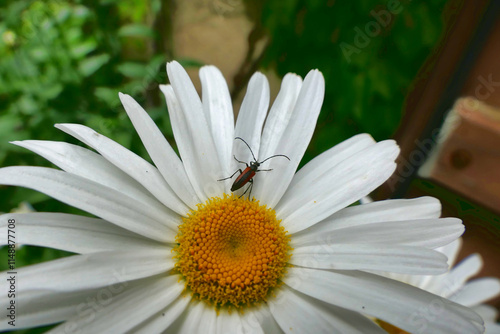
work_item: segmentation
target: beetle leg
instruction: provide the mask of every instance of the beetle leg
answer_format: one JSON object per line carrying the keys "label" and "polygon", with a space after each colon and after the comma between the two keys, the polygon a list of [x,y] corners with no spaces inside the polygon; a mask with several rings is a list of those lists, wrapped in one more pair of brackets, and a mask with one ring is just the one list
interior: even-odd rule
{"label": "beetle leg", "polygon": [[252,179],[248,182],[250,182],[250,187],[249,185],[250,190],[249,193],[248,198],[250,201],[251,195],[251,193],[253,189],[253,179]]}
{"label": "beetle leg", "polygon": [[231,176],[221,179],[220,179],[216,181],[221,181],[225,180],[230,179],[237,173],[239,172],[241,175],[242,171],[243,170],[239,169],[235,171]]}
{"label": "beetle leg", "polygon": [[250,190],[249,194],[248,195],[248,199],[250,199],[251,194],[253,187],[253,179],[251,179],[248,181],[249,185],[250,186],[248,186],[243,194],[239,196],[239,198],[243,197],[245,194],[246,193]]}

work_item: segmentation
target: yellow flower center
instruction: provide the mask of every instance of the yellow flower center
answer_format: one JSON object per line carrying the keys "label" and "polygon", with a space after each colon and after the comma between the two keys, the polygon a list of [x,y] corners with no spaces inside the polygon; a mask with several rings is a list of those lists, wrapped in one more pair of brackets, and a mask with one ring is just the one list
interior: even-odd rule
{"label": "yellow flower center", "polygon": [[237,307],[254,304],[265,301],[272,288],[281,284],[280,278],[284,275],[290,255],[289,236],[276,218],[275,211],[254,201],[239,198],[233,195],[221,197],[210,198],[205,204],[199,204],[197,210],[190,211],[179,227],[179,232],[176,237],[178,245],[174,250],[177,270],[184,276],[186,287],[195,296],[217,307],[226,305]]}

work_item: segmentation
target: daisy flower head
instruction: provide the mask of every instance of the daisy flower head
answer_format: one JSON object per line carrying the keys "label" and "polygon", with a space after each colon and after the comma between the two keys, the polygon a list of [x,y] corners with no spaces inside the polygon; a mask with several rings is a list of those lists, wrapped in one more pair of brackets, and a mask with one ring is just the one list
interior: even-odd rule
{"label": "daisy flower head", "polygon": [[[483,277],[470,280],[473,277],[478,274],[483,266],[482,258],[478,253],[470,255],[456,265],[456,260],[462,244],[462,239],[460,238],[445,246],[437,249],[448,257],[450,268],[446,273],[439,275],[408,275],[393,273],[384,273],[385,276],[392,278],[417,287],[460,304],[471,308],[482,317],[485,323],[485,333],[490,334],[500,334],[500,325],[496,321],[498,313],[495,308],[484,303],[500,295],[500,279],[493,277]],[[387,324],[382,324],[389,332],[395,328]],[[422,322],[421,327],[427,326],[425,322]]]}
{"label": "daisy flower head", "polygon": [[[427,315],[419,313],[437,299],[444,305],[439,317],[434,317],[427,328],[429,333],[480,333],[483,329],[481,318],[466,307],[402,283],[371,273],[377,271],[411,274],[441,274],[447,271],[446,257],[433,249],[449,244],[463,233],[462,221],[452,218],[440,218],[440,204],[436,199],[427,197],[409,200],[390,200],[350,207],[381,184],[394,172],[398,146],[391,140],[376,143],[369,135],[361,134],[336,145],[295,172],[313,133],[324,95],[324,78],[318,70],[311,70],[304,79],[291,73],[285,76],[278,96],[269,109],[269,87],[266,77],[259,72],[252,76],[235,125],[227,84],[218,69],[212,66],[201,67],[202,98],[198,95],[185,70],[176,61],[166,65],[170,84],[163,87],[179,157],[143,108],[128,95],[120,94],[120,98],[154,165],[90,128],[76,124],[56,124],[57,128],[80,140],[92,150],[62,142],[30,141],[13,142],[48,159],[60,169],[33,167],[7,167],[0,169],[0,184],[32,188],[92,214],[94,218],[60,213],[7,214],[1,217],[2,228],[14,219],[19,242],[74,252],[74,256],[16,269],[19,280],[17,329],[62,322],[49,332],[113,333],[384,333],[382,329],[365,316],[371,316],[411,332],[418,330],[418,320]],[[234,171],[252,161],[263,162],[256,170],[246,169],[238,181],[242,187],[236,191]],[[254,182],[252,192],[243,196],[251,176]],[[2,294],[2,308],[10,301]],[[9,328],[8,322],[3,320],[1,329]]]}

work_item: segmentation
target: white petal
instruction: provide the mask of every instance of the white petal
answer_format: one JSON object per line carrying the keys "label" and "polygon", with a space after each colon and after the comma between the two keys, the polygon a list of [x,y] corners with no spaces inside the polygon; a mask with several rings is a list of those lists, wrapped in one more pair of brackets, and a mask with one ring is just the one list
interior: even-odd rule
{"label": "white petal", "polygon": [[371,146],[330,168],[317,173],[310,173],[298,182],[291,185],[276,208],[277,216],[283,220],[283,224],[289,233],[294,233],[309,227],[354,202],[367,195],[385,181],[396,170],[394,160],[399,153],[399,149],[394,141],[385,141]]}
{"label": "white petal", "polygon": [[229,175],[232,164],[232,149],[234,137],[234,117],[231,98],[227,84],[221,72],[215,66],[205,66],[200,69],[199,74],[202,86],[202,97],[203,109],[212,134],[222,169],[223,175]]}
{"label": "white petal", "polygon": [[430,197],[421,197],[413,199],[400,199],[379,201],[345,208],[311,227],[294,235],[294,239],[312,234],[322,234],[346,227],[352,227],[367,224],[402,220],[425,219],[439,218],[441,210],[441,204],[436,198]]}
{"label": "white petal", "polygon": [[191,137],[192,131],[188,126],[188,122],[182,110],[171,86],[162,85],[160,87],[165,96],[171,121],[174,125],[173,130],[177,145],[185,166],[187,174],[200,201],[206,201],[208,197],[220,195],[224,188],[224,184],[216,181],[222,177],[222,171],[218,170],[210,169],[205,168],[202,164],[203,159],[214,160],[219,160],[215,154],[210,157],[204,152],[199,153],[195,139]]}
{"label": "white petal", "polygon": [[317,156],[298,171],[294,177],[290,185],[291,187],[297,184],[307,182],[314,178],[315,175],[320,174],[327,173],[329,169],[337,165],[343,161],[357,154],[367,148],[377,144],[369,134],[358,134],[338,144]]}
{"label": "white petal", "polygon": [[475,306],[471,308],[482,317],[485,322],[485,329],[486,327],[485,333],[490,334],[500,334],[500,324],[497,323],[498,311],[495,307],[484,304]]}
{"label": "white petal", "polygon": [[148,319],[129,332],[136,334],[140,333],[146,334],[155,333],[162,333],[179,318],[181,317],[190,303],[191,298],[181,296],[164,309],[158,313],[154,316]]}
{"label": "white petal", "polygon": [[319,231],[315,230],[308,233],[298,233],[293,237],[292,242],[294,247],[318,244],[386,244],[416,246],[430,248],[436,248],[449,243],[459,237],[464,231],[464,227],[461,221],[455,218],[443,218],[441,219],[425,219],[402,221],[395,221],[375,223],[342,228],[331,231]]}
{"label": "white petal", "polygon": [[[265,123],[260,144],[260,161],[275,154],[282,154],[276,151],[279,143],[285,134],[288,125],[293,115],[294,109],[302,84],[302,79],[297,75],[289,73],[283,79],[280,91],[270,110]],[[268,203],[271,191],[266,193],[263,181],[270,179],[266,177],[266,173],[261,173],[257,179],[260,182],[255,182],[255,189],[252,191],[255,197],[259,199],[262,203]],[[280,174],[275,172],[272,174],[278,178]],[[289,162],[284,160],[284,164]]]}
{"label": "white petal", "polygon": [[114,165],[141,184],[161,202],[168,207],[172,204],[171,209],[182,215],[186,215],[185,208],[172,205],[177,203],[176,195],[156,168],[145,160],[129,150],[108,138],[83,125],[75,124],[56,124],[55,127],[78,139],[93,148]]}
{"label": "white petal", "polygon": [[300,266],[313,268],[328,269],[374,270],[420,275],[427,274],[440,274],[446,272],[448,268],[446,261],[447,259],[443,254],[436,251],[417,247],[402,246],[387,244],[383,245],[343,244],[322,245],[301,247],[295,248],[289,263]]}
{"label": "white petal", "polygon": [[370,196],[366,196],[364,197],[359,200],[360,204],[368,204],[374,202],[372,198]]}
{"label": "white petal", "polygon": [[[167,71],[176,99],[162,89],[166,97],[173,131],[186,172],[197,194],[201,201],[206,201],[209,197],[221,195],[224,190],[224,184],[216,180],[223,177],[213,138],[204,113],[201,101],[192,82],[186,72],[179,63],[174,61],[167,64]],[[188,132],[180,132],[183,130]]]}
{"label": "white petal", "polygon": [[82,255],[77,255],[39,264],[18,268],[18,276],[23,278],[21,289],[26,292],[32,290],[73,291],[97,288],[117,283],[152,276],[173,269],[174,263],[170,253],[171,248],[165,247],[160,249],[151,249],[147,251],[132,251],[104,252]]}
{"label": "white petal", "polygon": [[269,299],[268,304],[273,316],[285,333],[346,333],[353,334],[357,333],[361,334],[368,333],[377,334],[387,333],[379,327],[372,321],[358,313],[335,307],[300,293],[285,286],[282,286],[276,298]]}
{"label": "white petal", "polygon": [[210,155],[205,152],[201,151],[196,141],[202,138],[194,138],[192,130],[189,126],[187,117],[181,106],[172,86],[168,85],[161,85],[160,88],[164,94],[167,102],[170,118],[173,125],[173,131],[179,151],[184,163],[188,177],[200,201],[205,202],[209,197],[221,195],[227,186],[224,182],[217,181],[224,177],[221,169],[217,170],[208,166],[203,166],[203,160],[217,160],[213,163],[219,164],[217,154]]}
{"label": "white petal", "polygon": [[459,238],[449,244],[445,246],[437,248],[436,250],[440,251],[448,257],[448,263],[450,267],[451,268],[455,263],[459,252],[462,245],[462,240],[463,239]]}
{"label": "white petal", "polygon": [[414,275],[394,273],[387,272],[373,271],[369,271],[375,274],[378,274],[385,277],[409,284],[420,289],[428,291],[428,290],[424,288],[425,284],[429,281],[433,280],[437,277],[441,276],[446,275],[446,273],[441,275]]}
{"label": "white petal", "polygon": [[[214,308],[208,305],[204,302],[201,302],[203,307],[201,316],[197,319],[202,325],[197,332],[200,334],[217,334],[216,329],[217,331],[217,320],[218,316]],[[195,332],[187,332],[190,333],[197,333]]]}
{"label": "white petal", "polygon": [[[302,86],[293,111],[293,114],[284,132],[274,150],[259,154],[260,161],[274,154],[283,154],[289,157],[291,161],[281,158],[270,159],[262,167],[262,169],[274,169],[274,172],[266,173],[261,173],[255,183],[255,195],[267,205],[273,207],[277,204],[285,192],[293,178],[296,170],[311,139],[321,107],[324,95],[324,79],[321,73],[316,70],[312,70],[307,75]],[[264,149],[261,143],[261,152]]]}
{"label": "white petal", "polygon": [[496,308],[490,305],[484,304],[483,304],[471,307],[473,310],[483,318],[483,320],[488,321],[495,322],[498,316],[499,312]]}
{"label": "white petal", "polygon": [[276,150],[281,139],[284,135],[294,111],[294,108],[302,86],[302,80],[300,76],[289,73],[283,79],[280,90],[270,110],[266,120],[262,134],[260,149],[260,154],[263,158],[272,155]]}
{"label": "white petal", "polygon": [[246,309],[241,316],[242,322],[242,330],[237,333],[248,334],[257,334],[276,333],[278,334],[283,332],[275,320],[266,304],[262,305],[259,305],[253,308]]}
{"label": "white petal", "polygon": [[[66,320],[77,315],[86,316],[91,316],[97,310],[110,303],[115,296],[135,287],[142,286],[150,281],[147,279],[141,279],[130,281],[121,281],[119,275],[116,275],[107,286],[88,290],[70,291],[40,290],[34,290],[28,291],[24,290],[16,295],[17,311],[20,316],[16,320],[16,329],[33,327],[55,323]],[[0,306],[6,305],[10,302],[6,293],[5,296],[0,295]],[[66,328],[67,331],[74,333],[70,328]]]}
{"label": "white petal", "polygon": [[449,298],[449,299],[466,306],[472,306],[480,304],[496,297],[500,295],[500,280],[496,278],[488,277],[484,277],[469,282],[458,292]]}
{"label": "white petal", "polygon": [[93,214],[122,227],[154,240],[169,242],[173,242],[180,219],[166,208],[153,202],[147,204],[138,202],[131,198],[113,189],[105,187],[82,177],[49,168],[35,167],[5,167],[0,170],[0,184],[28,187],[44,193],[63,202]]}
{"label": "white petal", "polygon": [[160,278],[156,277],[144,280],[143,284],[127,290],[111,297],[111,300],[97,311],[93,310],[90,303],[84,306],[83,311],[59,326],[47,333],[67,333],[67,328],[72,328],[72,331],[82,331],[88,333],[124,333],[155,314],[164,308],[176,299],[184,289],[183,285],[177,282],[181,277],[177,275]]}
{"label": "white petal", "polygon": [[36,153],[45,158],[66,172],[81,176],[126,194],[131,197],[144,202],[148,202],[156,200],[143,186],[102,157],[94,152],[79,146],[63,142],[28,140],[11,142],[14,144],[28,149]]}
{"label": "white petal", "polygon": [[483,264],[481,257],[477,254],[472,254],[450,270],[447,274],[437,277],[430,281],[424,286],[425,290],[432,292],[447,298],[459,290],[465,283],[469,279],[479,273],[480,270]]}
{"label": "white petal", "polygon": [[288,274],[284,281],[289,286],[305,294],[318,299],[353,311],[362,313],[383,320],[409,332],[426,332],[435,334],[466,333],[483,333],[482,319],[476,314],[463,306],[403,283],[360,271],[327,271],[293,267],[288,269]]}
{"label": "white petal", "polygon": [[230,313],[224,310],[219,313],[216,319],[216,328],[215,333],[226,333],[243,334],[242,320],[238,312],[234,310]]}
{"label": "white petal", "polygon": [[485,325],[485,333],[490,334],[500,334],[500,324],[493,322],[486,322]]}
{"label": "white petal", "polygon": [[201,301],[197,301],[193,299],[191,304],[188,308],[186,312],[186,317],[183,322],[181,327],[178,331],[179,333],[206,334],[216,334],[216,319],[217,315],[214,309],[208,306],[205,302]]}
{"label": "white petal", "polygon": [[126,111],[150,156],[163,177],[172,189],[184,202],[180,202],[179,198],[175,197],[171,199],[171,206],[180,208],[178,210],[184,210],[183,214],[187,213],[187,207],[183,204],[185,203],[194,209],[199,201],[190,183],[183,165],[179,158],[154,122],[143,108],[130,96],[120,93],[119,96]]}
{"label": "white petal", "polygon": [[316,244],[318,236],[323,236],[343,228],[369,224],[395,221],[402,220],[425,219],[436,218],[440,215],[441,207],[439,200],[431,197],[420,197],[422,198],[408,199],[386,200],[344,208],[320,222],[306,229],[294,234],[293,241],[295,245],[301,245]]}
{"label": "white petal", "polygon": [[[59,249],[74,253],[87,254],[105,251],[118,250],[125,251],[134,249],[141,250],[145,250],[160,247],[164,245],[119,227],[101,219],[61,213],[40,213],[7,214],[0,216],[0,229],[7,228],[9,218],[16,220],[16,240],[25,244]],[[8,234],[4,233],[0,235],[0,246],[8,244],[7,235]]]}
{"label": "white petal", "polygon": [[[259,157],[259,152],[262,129],[263,124],[268,110],[270,97],[269,88],[269,84],[266,77],[262,73],[256,72],[251,78],[237,118],[235,130],[235,135],[246,141],[252,150],[257,160]],[[233,153],[239,160],[249,162],[254,159],[248,148],[240,141],[235,141],[233,145]],[[235,162],[232,166],[236,166]]]}
{"label": "white petal", "polygon": [[[100,289],[64,292],[57,292],[51,291],[47,294],[43,294],[41,297],[39,292],[22,291],[16,295],[15,301],[17,305],[17,311],[19,316],[16,319],[16,330],[52,324],[67,320],[76,313],[79,305],[88,298],[96,296],[102,288]],[[0,296],[0,308],[5,309],[10,301],[5,293],[5,297]],[[13,327],[3,320],[0,324],[0,330],[7,330]]]}

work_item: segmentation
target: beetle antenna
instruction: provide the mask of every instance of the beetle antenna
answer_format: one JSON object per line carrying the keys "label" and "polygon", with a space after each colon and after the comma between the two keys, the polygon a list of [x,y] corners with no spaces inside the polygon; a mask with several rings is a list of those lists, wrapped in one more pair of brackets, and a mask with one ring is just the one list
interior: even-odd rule
{"label": "beetle antenna", "polygon": [[254,154],[248,143],[240,137],[236,137],[235,139],[238,139],[244,142],[249,149],[251,153],[254,160],[255,161],[257,161],[257,159],[256,159]]}
{"label": "beetle antenna", "polygon": [[271,156],[260,162],[260,164],[261,164],[266,161],[272,158],[279,157],[284,157],[288,159],[290,162],[290,158],[285,155],[281,155],[281,154],[279,155],[275,155]]}

